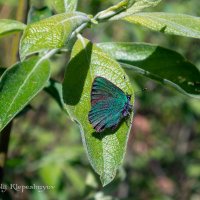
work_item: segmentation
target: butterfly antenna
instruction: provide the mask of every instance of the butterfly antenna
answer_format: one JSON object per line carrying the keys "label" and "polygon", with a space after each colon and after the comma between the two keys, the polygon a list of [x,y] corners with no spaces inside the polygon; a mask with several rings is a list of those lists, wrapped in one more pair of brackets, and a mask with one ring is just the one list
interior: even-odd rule
{"label": "butterfly antenna", "polygon": [[148,91],[148,88],[143,88],[142,90],[138,91],[135,92],[135,96],[139,96],[138,95],[143,93],[144,92]]}

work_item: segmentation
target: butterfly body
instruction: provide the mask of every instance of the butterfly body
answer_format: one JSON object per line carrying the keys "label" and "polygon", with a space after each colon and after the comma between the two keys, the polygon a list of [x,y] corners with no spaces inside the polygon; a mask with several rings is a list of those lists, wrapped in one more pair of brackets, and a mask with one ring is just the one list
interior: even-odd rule
{"label": "butterfly body", "polygon": [[102,77],[96,77],[94,80],[92,87],[91,96],[91,109],[88,115],[89,122],[91,123],[96,132],[103,132],[105,129],[110,128],[113,130],[116,128],[122,119],[130,115],[130,111],[132,110],[132,106],[130,103],[131,95],[127,95],[118,87],[111,82],[106,79]]}

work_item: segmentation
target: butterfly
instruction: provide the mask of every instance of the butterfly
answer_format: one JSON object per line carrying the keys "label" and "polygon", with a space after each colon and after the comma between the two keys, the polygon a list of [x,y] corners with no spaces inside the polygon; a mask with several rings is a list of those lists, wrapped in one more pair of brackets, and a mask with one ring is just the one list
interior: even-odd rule
{"label": "butterfly", "polygon": [[90,110],[88,115],[88,119],[90,123],[96,131],[97,132],[103,132],[105,129],[110,128],[113,130],[115,130],[122,119],[130,115],[130,113],[133,109],[133,107],[130,103],[131,95],[125,94],[121,89],[111,82],[105,78],[98,76],[94,79],[92,86],[91,97],[91,110]]}

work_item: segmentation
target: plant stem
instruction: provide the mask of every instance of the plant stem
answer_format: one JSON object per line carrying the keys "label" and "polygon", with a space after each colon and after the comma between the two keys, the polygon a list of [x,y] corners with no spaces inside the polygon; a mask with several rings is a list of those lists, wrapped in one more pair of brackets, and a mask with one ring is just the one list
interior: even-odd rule
{"label": "plant stem", "polygon": [[[10,137],[12,126],[12,121],[1,131],[0,136],[0,184],[1,184],[3,180],[5,164],[7,155]],[[13,52],[6,52],[10,54],[11,54],[10,65],[11,65],[17,62],[19,58],[19,56],[18,54],[20,34],[16,34],[13,39],[11,47],[12,51]],[[27,10],[28,7],[27,0],[19,0],[16,16],[16,20],[23,22],[25,22],[26,18]]]}
{"label": "plant stem", "polygon": [[[12,49],[10,62],[11,62],[10,65],[12,65],[19,60],[19,53],[18,55],[19,49],[20,33],[16,33],[16,34],[13,39],[12,43],[11,48]],[[24,22],[26,21],[28,5],[27,0],[19,0],[16,16],[16,20],[19,21]]]}

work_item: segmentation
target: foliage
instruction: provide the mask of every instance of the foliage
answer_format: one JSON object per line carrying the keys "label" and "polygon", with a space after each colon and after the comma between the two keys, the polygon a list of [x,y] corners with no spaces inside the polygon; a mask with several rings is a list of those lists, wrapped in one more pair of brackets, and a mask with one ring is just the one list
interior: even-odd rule
{"label": "foliage", "polygon": [[[91,164],[95,170],[101,177],[102,184],[106,185],[115,177],[117,168],[121,164],[126,146],[126,142],[130,129],[130,124],[123,122],[114,134],[110,131],[105,131],[103,135],[95,132],[88,120],[88,113],[90,109],[90,99],[91,87],[93,80],[96,76],[104,77],[114,82],[128,94],[132,95],[133,93],[130,83],[128,82],[128,78],[119,64],[108,56],[97,47],[85,39],[78,39],[74,47],[71,55],[71,59],[65,72],[65,77],[63,83],[63,96],[64,100],[67,105],[67,110],[73,120],[79,123],[82,136],[82,140],[86,149]],[[78,71],[81,65],[83,71]]]}
{"label": "foliage", "polygon": [[[168,174],[163,174],[163,168],[173,165],[175,169],[179,166],[184,165],[181,169],[185,176],[193,178],[199,177],[198,166],[195,161],[191,161],[184,151],[187,138],[194,136],[188,129],[192,122],[192,133],[198,132],[199,127],[195,120],[199,119],[200,77],[200,71],[197,67],[173,49],[163,47],[158,44],[144,43],[148,33],[153,37],[156,33],[150,32],[144,34],[136,24],[161,33],[156,34],[169,34],[165,39],[174,37],[177,41],[185,40],[181,36],[188,37],[188,42],[193,40],[189,38],[200,38],[199,30],[200,18],[191,15],[162,12],[155,12],[156,6],[160,8],[166,4],[160,0],[124,0],[92,15],[76,11],[82,2],[66,0],[57,0],[53,1],[42,1],[38,8],[32,0],[28,16],[28,25],[16,20],[0,19],[0,36],[5,38],[11,34],[22,31],[19,49],[20,60],[7,69],[1,68],[2,74],[0,82],[0,122],[1,132],[13,119],[17,119],[13,129],[29,129],[27,123],[20,121],[24,118],[17,118],[19,113],[31,116],[33,111],[21,112],[29,103],[33,104],[40,110],[43,106],[42,90],[48,93],[52,99],[56,100],[61,110],[61,112],[52,101],[47,109],[54,124],[42,123],[41,117],[32,117],[38,123],[35,127],[31,137],[39,141],[33,151],[33,163],[29,164],[23,159],[14,159],[8,160],[8,173],[15,167],[21,174],[23,169],[32,173],[38,169],[38,175],[45,185],[55,185],[54,190],[48,192],[49,196],[61,198],[76,196],[76,198],[90,198],[102,199],[121,188],[129,188],[129,195],[123,195],[140,199],[161,198],[156,190],[158,184],[161,188],[160,191],[164,193],[163,198],[170,196],[178,197],[175,191],[174,180],[167,178]],[[135,91],[143,85],[151,83],[160,93],[142,94],[144,107],[136,105],[136,115],[133,128],[136,134],[135,139],[135,144],[130,145],[132,138],[131,123],[133,115],[127,122],[123,121],[115,132],[108,130],[101,134],[95,132],[88,120],[88,113],[90,109],[90,93],[93,81],[96,76],[106,77],[125,92],[137,96]],[[143,37],[142,42],[107,42],[95,43],[90,37],[90,33],[97,35],[98,27],[108,26],[111,34],[110,41],[123,31],[121,27],[125,26],[128,31],[132,35]],[[104,187],[101,192],[94,194],[95,190],[100,190],[99,181],[95,174],[89,170],[87,162],[79,145],[73,145],[74,141],[80,141],[76,137],[78,130],[70,122],[69,118],[78,123],[82,137],[82,141],[90,163],[94,170],[100,177],[101,182]],[[46,155],[40,152],[41,148],[48,150],[47,144],[53,144],[54,131],[62,134],[56,136],[58,141],[62,145]],[[133,163],[129,155],[125,166],[126,172],[120,168],[128,145],[129,151],[135,154]],[[175,131],[172,127],[175,123],[183,132],[182,139],[172,136]],[[72,185],[65,191],[62,177],[63,172]],[[20,150],[22,156],[33,150],[23,144]],[[36,199],[43,199],[45,194],[35,192],[31,195]],[[142,196],[140,186],[148,189],[149,196]],[[150,167],[157,178],[154,182],[152,176],[147,172]],[[198,158],[199,153],[191,150],[190,154],[194,154],[194,158]],[[45,130],[45,124],[51,127],[49,135]],[[21,142],[19,138],[14,138],[20,149]],[[84,184],[83,174],[87,172],[86,184]],[[195,186],[190,189],[197,192],[199,186]],[[163,147],[159,144],[162,140],[167,142]],[[176,116],[170,116],[176,107]],[[172,168],[167,172],[176,175]],[[74,167],[82,168],[80,174]],[[117,32],[112,29],[118,23]],[[120,185],[122,181],[127,179],[124,186]],[[37,180],[30,179],[31,185]],[[45,116],[41,110],[38,115]],[[184,162],[191,162],[187,167]],[[165,88],[169,86],[176,91]],[[12,183],[12,177],[7,181]],[[66,63],[70,55],[69,64]],[[145,136],[148,142],[144,143]],[[191,99],[187,97],[194,97],[197,99]],[[199,135],[194,135],[197,140]],[[83,38],[83,30],[86,33]],[[56,123],[60,123],[61,129]],[[168,141],[174,139],[174,143]],[[13,147],[11,142],[11,153]],[[104,5],[100,0],[100,5]],[[132,102],[136,101],[132,97]],[[176,121],[176,117],[181,121]],[[44,132],[40,136],[39,132]],[[136,171],[131,171],[132,167]],[[150,11],[146,12],[147,7]],[[38,161],[37,156],[41,157]],[[161,85],[156,84],[158,81]]]}

